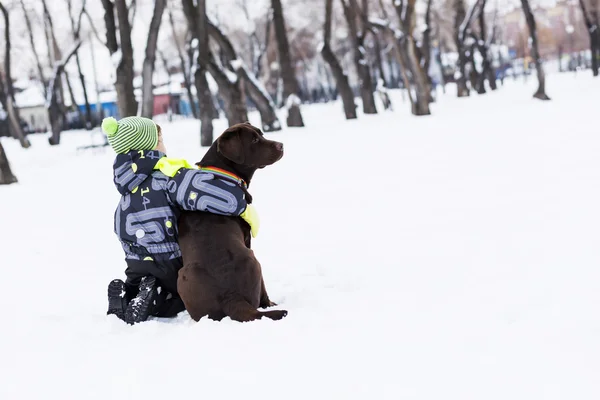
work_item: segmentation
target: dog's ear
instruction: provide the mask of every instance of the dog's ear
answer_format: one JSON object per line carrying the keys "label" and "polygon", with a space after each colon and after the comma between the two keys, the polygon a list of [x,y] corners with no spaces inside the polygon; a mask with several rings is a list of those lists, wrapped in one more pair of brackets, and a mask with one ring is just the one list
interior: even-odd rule
{"label": "dog's ear", "polygon": [[225,157],[231,161],[237,164],[241,164],[245,161],[245,157],[244,152],[242,141],[240,135],[239,128],[237,129],[229,130],[225,131],[223,135],[217,140],[217,150]]}

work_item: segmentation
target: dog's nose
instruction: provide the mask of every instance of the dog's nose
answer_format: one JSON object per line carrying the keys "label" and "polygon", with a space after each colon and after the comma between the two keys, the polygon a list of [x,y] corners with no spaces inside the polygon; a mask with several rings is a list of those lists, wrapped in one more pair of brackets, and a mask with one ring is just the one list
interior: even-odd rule
{"label": "dog's nose", "polygon": [[277,142],[275,146],[278,151],[283,151],[284,148],[283,143],[281,143]]}

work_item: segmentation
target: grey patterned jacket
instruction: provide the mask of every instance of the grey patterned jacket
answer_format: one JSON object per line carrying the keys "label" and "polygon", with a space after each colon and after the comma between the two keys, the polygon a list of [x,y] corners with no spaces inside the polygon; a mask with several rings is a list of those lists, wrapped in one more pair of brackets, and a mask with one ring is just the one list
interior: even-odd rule
{"label": "grey patterned jacket", "polygon": [[245,210],[247,205],[243,189],[234,183],[208,172],[186,168],[160,168],[168,174],[157,169],[157,165],[170,164],[164,153],[153,151],[132,151],[126,154],[117,155],[113,166],[115,186],[122,196],[115,213],[115,231],[126,254],[126,259],[141,260],[150,257],[166,260],[181,257],[178,241],[177,220],[182,210],[193,211],[204,211],[224,215],[238,216]]}

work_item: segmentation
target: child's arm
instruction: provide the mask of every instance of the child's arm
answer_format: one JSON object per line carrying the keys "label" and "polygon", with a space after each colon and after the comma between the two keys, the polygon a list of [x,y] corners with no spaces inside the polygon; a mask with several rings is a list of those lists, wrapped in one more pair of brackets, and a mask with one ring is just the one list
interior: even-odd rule
{"label": "child's arm", "polygon": [[219,179],[214,179],[214,175],[202,171],[183,168],[178,171],[167,185],[167,192],[172,202],[187,211],[201,211],[230,216],[240,216],[250,225],[253,237],[258,234],[259,220],[258,215],[252,205],[247,203],[244,190],[236,184]]}

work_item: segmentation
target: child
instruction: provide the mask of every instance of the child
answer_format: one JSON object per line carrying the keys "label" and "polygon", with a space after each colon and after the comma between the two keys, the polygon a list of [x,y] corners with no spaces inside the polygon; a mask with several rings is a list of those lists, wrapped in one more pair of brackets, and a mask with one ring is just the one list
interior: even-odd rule
{"label": "child", "polygon": [[173,317],[186,308],[177,294],[177,284],[178,272],[183,264],[178,242],[177,220],[182,210],[211,212],[217,214],[242,217],[254,229],[258,228],[258,218],[252,206],[246,203],[244,190],[235,182],[209,172],[196,169],[184,160],[167,158],[160,127],[149,119],[138,117],[127,117],[118,121],[113,118],[107,118],[101,123],[109,143],[117,154],[114,164],[114,182],[122,197],[115,213],[115,230],[124,250],[127,267],[125,271],[127,280],[114,279],[108,286],[108,315],[113,314],[130,324],[145,321],[150,315],[160,317]]}

